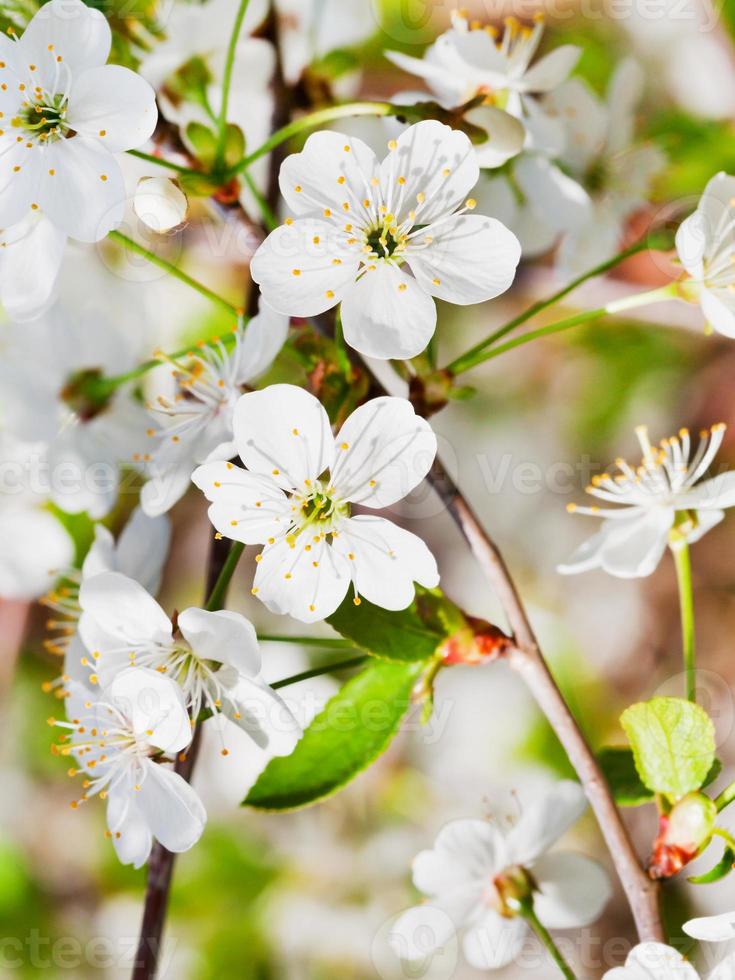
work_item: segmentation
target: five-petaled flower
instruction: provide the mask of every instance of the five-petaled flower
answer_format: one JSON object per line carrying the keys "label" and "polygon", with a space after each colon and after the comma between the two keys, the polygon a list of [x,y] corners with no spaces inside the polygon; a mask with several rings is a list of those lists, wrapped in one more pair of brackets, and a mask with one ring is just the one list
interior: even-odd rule
{"label": "five-petaled flower", "polygon": [[10,226],[25,218],[30,211],[41,210],[54,225],[71,237],[90,243],[101,239],[122,220],[126,195],[122,173],[114,154],[143,145],[153,132],[158,117],[152,87],[134,71],[118,65],[106,65],[113,37],[106,16],[78,0],[51,0],[36,13],[20,39],[15,42],[0,35],[0,226]]}
{"label": "five-petaled flower", "polygon": [[585,542],[558,570],[565,575],[600,568],[612,575],[623,578],[647,576],[655,570],[673,533],[682,540],[692,544],[723,519],[725,508],[735,505],[735,472],[726,472],[699,483],[711,465],[724,437],[725,425],[719,424],[701,432],[699,443],[694,453],[689,432],[683,428],[677,436],[662,440],[660,446],[652,446],[645,425],[635,429],[643,454],[640,466],[634,467],[621,458],[615,461],[620,473],[614,476],[607,473],[594,477],[586,492],[602,501],[623,506],[611,508],[568,506],[568,512],[603,518],[603,528]]}
{"label": "five-petaled flower", "polygon": [[463,931],[462,945],[465,958],[477,969],[501,968],[518,956],[529,928],[517,903],[531,902],[538,919],[548,928],[571,928],[589,924],[600,915],[611,894],[609,879],[602,868],[584,855],[568,852],[545,853],[579,818],[587,805],[580,784],[562,780],[523,815],[517,824],[506,832],[493,823],[477,819],[460,819],[447,824],[438,836],[433,849],[421,852],[412,863],[415,886],[428,897],[426,904],[407,910],[391,928],[390,946],[403,960],[416,960],[443,946],[459,930]]}
{"label": "five-petaled flower", "polygon": [[646,942],[638,945],[629,953],[624,966],[611,969],[604,974],[603,980],[731,980],[735,975],[735,954],[729,956],[718,964],[713,971],[705,976],[700,974],[685,958],[679,951],[665,944],[653,942]]}
{"label": "five-petaled flower", "polygon": [[379,606],[395,610],[407,607],[414,597],[414,581],[431,588],[439,584],[436,562],[421,538],[374,514],[351,515],[352,504],[374,509],[389,506],[406,496],[426,475],[436,455],[436,438],[427,422],[416,416],[408,400],[391,397],[376,398],[356,409],[333,438],[325,408],[310,394],[295,386],[279,384],[241,396],[234,414],[234,443],[247,471],[228,462],[212,462],[197,468],[192,479],[211,502],[209,517],[219,534],[249,544],[266,544],[259,558],[252,591],[274,612],[287,613],[304,622],[318,621],[335,612],[353,582],[357,604],[361,595]]}
{"label": "five-petaled flower", "polygon": [[[226,732],[220,715],[248,733],[260,748],[267,748],[273,755],[287,755],[292,751],[300,734],[299,726],[281,699],[261,678],[261,656],[254,627],[243,615],[224,610],[214,612],[192,607],[179,613],[174,625],[155,599],[137,582],[117,572],[104,572],[84,581],[79,596],[82,613],[79,623],[79,633],[90,654],[91,675],[105,686],[122,669],[131,665],[164,673],[180,686],[193,723],[203,710],[210,712]],[[223,733],[223,755],[227,754]]]}
{"label": "five-petaled flower", "polygon": [[270,234],[254,256],[250,270],[268,303],[283,314],[306,317],[315,316],[341,303],[341,315],[345,341],[363,354],[379,358],[409,358],[420,354],[434,333],[437,313],[433,297],[461,305],[483,302],[505,292],[513,282],[521,248],[515,236],[497,219],[465,213],[477,203],[466,196],[480,177],[475,151],[467,136],[431,119],[410,127],[395,140],[390,140],[388,156],[381,163],[362,140],[325,131],[310,136],[302,152],[285,159],[280,172],[280,186],[287,205],[295,216]]}
{"label": "five-petaled flower", "polygon": [[146,513],[152,516],[169,510],[190,486],[191,474],[198,464],[217,459],[228,459],[236,454],[232,441],[232,423],[235,405],[245,385],[267,370],[286,339],[289,320],[262,303],[260,312],[250,320],[245,329],[237,328],[231,346],[219,341],[185,358],[164,358],[174,368],[167,376],[168,388],[150,400],[147,410],[162,423],[159,428],[148,428],[147,435],[155,440],[154,451],[134,454],[136,465],[144,464],[148,479],[142,490],[141,504]]}
{"label": "five-petaled flower", "polygon": [[721,171],[708,182],[695,212],[684,221],[677,232],[676,245],[679,257],[691,280],[684,283],[685,289],[693,289],[709,324],[718,332],[729,337],[735,337],[735,178]]}
{"label": "five-petaled flower", "polygon": [[70,769],[69,775],[84,775],[83,796],[73,807],[95,795],[107,800],[108,833],[122,863],[139,867],[148,859],[154,838],[174,853],[188,850],[199,840],[206,822],[206,812],[196,793],[182,777],[161,763],[175,759],[191,742],[192,730],[180,688],[174,681],[153,670],[129,667],[115,675],[107,690],[73,681],[69,686],[65,701],[68,723],[49,719],[49,724],[64,728],[68,734],[57,749],[58,754],[75,757],[79,767]]}

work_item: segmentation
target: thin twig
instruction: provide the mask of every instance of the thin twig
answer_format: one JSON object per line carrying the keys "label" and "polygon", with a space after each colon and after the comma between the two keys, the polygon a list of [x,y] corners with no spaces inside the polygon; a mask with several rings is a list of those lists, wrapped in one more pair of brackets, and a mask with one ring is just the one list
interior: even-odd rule
{"label": "thin twig", "polygon": [[642,868],[606,780],[592,751],[565,701],[548,668],[517,589],[500,552],[480,523],[477,517],[438,460],[430,476],[430,480],[471,549],[486,578],[498,596],[513,634],[515,645],[506,656],[510,665],[523,678],[566,752],[580,780],[596,817],[629,903],[640,941],[665,941],[659,906],[659,889]]}

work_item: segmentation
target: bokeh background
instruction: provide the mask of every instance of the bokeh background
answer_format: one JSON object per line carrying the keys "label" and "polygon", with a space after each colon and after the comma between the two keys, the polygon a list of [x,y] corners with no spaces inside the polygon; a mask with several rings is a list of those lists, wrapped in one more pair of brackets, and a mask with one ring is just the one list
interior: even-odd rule
{"label": "bokeh background", "polygon": [[[225,760],[205,744],[196,779],[210,816],[201,844],[178,859],[161,976],[178,980],[360,980],[417,976],[474,980],[478,976],[449,946],[425,973],[406,973],[387,948],[391,918],[416,900],[409,863],[449,818],[513,814],[551,779],[571,773],[562,751],[518,679],[502,666],[447,670],[437,682],[435,718],[424,728],[413,715],[384,758],[337,797],[301,813],[268,816],[237,807],[264,761],[245,739]],[[514,351],[467,376],[477,394],[435,416],[443,459],[507,556],[556,676],[594,746],[622,741],[617,715],[629,702],[658,693],[680,693],[680,640],[674,568],[668,556],[650,579],[624,582],[597,573],[562,579],[554,567],[571,552],[591,526],[565,512],[566,503],[580,500],[588,478],[619,455],[636,456],[633,426],[646,422],[655,438],[720,422],[735,423],[735,350],[731,340],[704,334],[698,309],[674,304],[644,309],[645,319],[604,321]],[[0,604],[0,904],[1,976],[126,977],[133,954],[144,887],[144,872],[120,867],[104,835],[104,812],[100,803],[70,810],[74,793],[63,761],[49,752],[54,698],[40,689],[58,668],[42,647],[47,613],[39,606]],[[735,4],[661,1],[655,4],[556,3],[544,44],[577,43],[585,50],[577,70],[601,95],[618,59],[633,52],[647,71],[647,90],[639,121],[641,136],[658,141],[670,157],[648,213],[635,216],[631,239],[655,216],[671,225],[692,210],[707,179],[720,169],[735,169]],[[62,287],[68,297],[137,325],[149,346],[169,348],[218,332],[223,325],[204,301],[130,257],[124,265],[102,246],[92,268],[86,255],[67,258]],[[701,689],[717,725],[719,754],[730,777],[735,759],[735,522],[731,517],[693,550]],[[376,38],[358,52],[360,94],[383,97],[415,84],[381,56],[387,46],[417,54],[448,25],[449,4],[387,1],[375,6]],[[423,489],[393,513],[426,540],[439,559],[444,590],[470,613],[504,624],[498,606],[454,526],[430,491]],[[560,282],[550,259],[525,266],[512,293],[486,307],[440,308],[439,363],[459,353]],[[202,499],[192,494],[173,510],[175,534],[161,600],[166,609],[200,602],[210,529]],[[247,292],[248,275],[236,241],[220,238],[213,258],[210,224],[194,220],[165,247],[189,271],[233,297]],[[603,966],[621,962],[634,936],[625,903],[618,888],[602,921],[582,934],[561,935],[561,944],[585,977],[601,977]],[[661,257],[640,256],[624,264],[611,280],[586,286],[567,303],[570,313],[664,280],[670,271]],[[735,908],[735,890],[729,880],[704,890],[680,879],[667,883],[664,898],[674,936],[684,915]],[[265,642],[266,679],[277,680],[330,656],[327,651],[281,642]],[[236,576],[230,606],[247,614],[264,634],[295,631],[298,624],[274,620],[248,592],[253,570],[246,561]],[[286,695],[306,721],[340,684],[338,677],[324,677],[289,688]],[[572,845],[610,864],[593,819],[588,815],[570,836]],[[498,975],[556,977],[555,970],[531,941],[526,959]],[[544,5],[467,4],[473,16],[498,22],[508,12],[527,17]],[[626,814],[643,854],[656,828],[652,807]],[[82,555],[92,532],[84,518],[69,521]],[[735,427],[730,428],[718,465],[735,467]],[[135,500],[125,498],[108,523],[117,529]],[[20,936],[23,951],[5,941]]]}

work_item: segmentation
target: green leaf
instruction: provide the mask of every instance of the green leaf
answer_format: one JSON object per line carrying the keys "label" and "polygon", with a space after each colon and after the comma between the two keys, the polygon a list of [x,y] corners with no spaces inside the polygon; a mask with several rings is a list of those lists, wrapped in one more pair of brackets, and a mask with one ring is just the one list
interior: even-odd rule
{"label": "green leaf", "polygon": [[373,656],[393,661],[407,662],[427,660],[432,657],[446,638],[467,625],[465,618],[458,608],[438,591],[417,589],[416,599],[406,610],[389,611],[376,606],[364,599],[356,606],[351,591],[337,611],[326,620],[339,633]]}
{"label": "green leaf", "polygon": [[620,720],[632,747],[636,768],[644,784],[653,792],[663,794],[674,801],[700,788],[706,780],[715,760],[715,739],[713,722],[700,706],[680,698],[660,697],[633,705],[624,712]]}
{"label": "green leaf", "polygon": [[307,806],[334,794],[370,765],[388,747],[411,703],[411,693],[425,666],[421,663],[395,663],[375,662],[347,683],[327,704],[322,712],[315,718],[290,756],[274,758],[267,766],[247,795],[244,804],[261,809],[283,811]]}
{"label": "green leaf", "polygon": [[225,138],[224,163],[226,168],[232,167],[239,163],[245,154],[246,144],[244,133],[236,124],[228,123],[225,130]]}
{"label": "green leaf", "polygon": [[716,882],[722,879],[732,871],[735,863],[735,852],[728,845],[724,851],[721,860],[710,870],[699,875],[687,877],[687,882],[694,884],[708,884]]}
{"label": "green leaf", "polygon": [[624,746],[604,747],[596,756],[612,791],[615,801],[620,806],[637,806],[653,801],[655,793],[645,786],[637,772],[632,750]]}

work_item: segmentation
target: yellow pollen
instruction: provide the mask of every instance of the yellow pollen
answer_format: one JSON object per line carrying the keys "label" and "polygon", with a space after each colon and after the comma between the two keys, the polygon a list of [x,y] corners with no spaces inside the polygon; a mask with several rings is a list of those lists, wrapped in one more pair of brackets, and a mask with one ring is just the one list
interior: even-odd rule
{"label": "yellow pollen", "polygon": [[400,291],[406,291],[407,287],[407,284],[403,283],[399,284],[398,289]]}
{"label": "yellow pollen", "polygon": [[406,181],[405,177],[399,175],[398,180],[398,184],[402,186],[405,185]]}
{"label": "yellow pollen", "polygon": [[358,606],[360,605],[362,600],[359,596],[355,596],[353,600],[354,605]]}
{"label": "yellow pollen", "polygon": [[303,190],[302,189],[301,185],[295,185],[294,189],[295,191],[295,192],[299,193]]}
{"label": "yellow pollen", "polygon": [[344,450],[348,450],[349,448],[349,444],[346,442],[342,442],[340,446],[341,449]]}
{"label": "yellow pollen", "polygon": [[101,138],[102,137],[106,136],[106,130],[102,129],[100,129],[98,134]]}
{"label": "yellow pollen", "polygon": [[337,182],[341,185],[345,183],[346,179],[346,178],[342,175],[337,178]]}
{"label": "yellow pollen", "polygon": [[416,196],[416,201],[420,204],[424,203],[425,199],[425,195],[423,192],[419,192]]}
{"label": "yellow pollen", "polygon": [[476,200],[472,198],[468,198],[465,203],[466,207],[471,210],[475,208],[477,204]]}
{"label": "yellow pollen", "polygon": [[332,264],[336,266],[338,266],[342,264],[342,260],[338,258],[336,258],[332,260]]}
{"label": "yellow pollen", "polygon": [[327,290],[325,293],[326,298],[330,299],[334,297],[335,293],[331,290]]}
{"label": "yellow pollen", "polygon": [[312,240],[315,245],[318,245],[320,242],[320,237],[318,236],[314,236]]}
{"label": "yellow pollen", "polygon": [[301,270],[297,268],[296,268],[292,270],[292,274],[295,276],[300,276],[301,274]]}
{"label": "yellow pollen", "polygon": [[100,179],[104,182],[106,182],[108,179],[107,175],[102,174],[101,176],[100,174]]}
{"label": "yellow pollen", "polygon": [[398,148],[397,147],[397,141],[393,139],[388,142],[388,148],[391,152]]}
{"label": "yellow pollen", "polygon": [[325,208],[323,212],[324,216],[328,218],[332,216],[332,212],[329,208]]}

